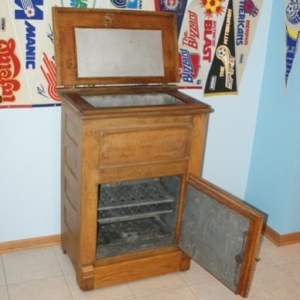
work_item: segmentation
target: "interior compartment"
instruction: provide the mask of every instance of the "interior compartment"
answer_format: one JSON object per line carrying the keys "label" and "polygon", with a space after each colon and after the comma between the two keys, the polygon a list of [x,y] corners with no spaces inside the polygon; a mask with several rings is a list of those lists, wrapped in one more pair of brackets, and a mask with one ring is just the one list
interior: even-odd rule
{"label": "interior compartment", "polygon": [[84,100],[94,107],[102,108],[109,107],[125,107],[136,106],[159,105],[172,105],[185,104],[182,101],[168,94],[164,93],[154,93],[152,94],[148,93],[146,94],[132,94],[128,95],[124,94],[112,95],[91,95],[83,96]]}
{"label": "interior compartment", "polygon": [[176,224],[180,176],[155,178],[144,180],[129,181],[118,183],[104,184],[99,186],[98,219],[97,254],[97,259],[148,249],[164,246],[171,245],[175,243],[174,237]]}

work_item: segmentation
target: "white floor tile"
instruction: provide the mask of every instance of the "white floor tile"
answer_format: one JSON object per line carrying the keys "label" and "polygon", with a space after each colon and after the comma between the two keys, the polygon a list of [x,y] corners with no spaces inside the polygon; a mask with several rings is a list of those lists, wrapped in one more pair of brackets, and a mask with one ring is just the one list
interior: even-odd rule
{"label": "white floor tile", "polygon": [[43,248],[40,248],[14,252],[2,254],[4,268],[7,281],[7,284],[18,282],[43,278],[62,274],[62,270],[59,264],[56,256],[52,247],[47,247]]}
{"label": "white floor tile", "polygon": [[262,269],[264,268],[268,268],[276,266],[275,262],[267,256],[265,252],[263,251],[261,251],[258,257],[259,259],[259,260],[256,264],[256,270]]}
{"label": "white floor tile", "polygon": [[188,287],[184,287],[186,288],[183,288],[167,291],[159,293],[156,293],[142,297],[138,297],[137,300],[196,300],[198,299]]}
{"label": "white floor tile", "polygon": [[282,247],[278,247],[273,244],[268,245],[263,248],[262,250],[264,254],[268,257],[276,264],[280,264],[287,263],[295,261],[300,260],[300,243],[298,244],[290,245]]}
{"label": "white floor tile", "polygon": [[53,277],[50,277],[31,281],[16,283],[8,285],[10,300],[73,300],[72,296],[65,279],[64,276],[57,276]]}
{"label": "white floor tile", "polygon": [[258,270],[254,278],[252,289],[252,293],[260,300],[296,300],[300,298],[300,285],[298,284],[278,267],[275,267]]}
{"label": "white floor tile", "polygon": [[288,275],[292,278],[299,284],[300,284],[300,260],[294,262],[283,264],[278,265],[279,268]]}
{"label": "white floor tile", "polygon": [[[200,284],[192,285],[190,287],[194,293],[198,298],[198,299],[205,300],[238,300],[242,299],[241,297],[236,295],[226,287],[218,281],[216,280],[212,280],[209,282],[204,283]],[[249,297],[248,300],[257,300],[253,294],[252,298]]]}
{"label": "white floor tile", "polygon": [[127,284],[115,285],[116,286],[102,288],[91,291],[81,291],[78,286],[75,278],[75,274],[68,274],[66,276],[71,292],[73,296],[74,300],[110,300],[134,300],[135,298],[133,294],[129,288]]}
{"label": "white floor tile", "polygon": [[183,281],[188,285],[203,283],[209,281],[213,278],[211,274],[210,274],[204,269],[196,263],[197,262],[192,261],[190,269],[188,271],[178,272],[178,274]]}
{"label": "white floor tile", "polygon": [[0,286],[0,299],[3,300],[9,300],[7,289],[7,287],[5,286]]}
{"label": "white floor tile", "polygon": [[137,281],[128,283],[129,286],[132,291],[136,297],[140,297],[155,293],[163,292],[185,286],[184,282],[177,273],[173,273],[173,274],[164,275]]}

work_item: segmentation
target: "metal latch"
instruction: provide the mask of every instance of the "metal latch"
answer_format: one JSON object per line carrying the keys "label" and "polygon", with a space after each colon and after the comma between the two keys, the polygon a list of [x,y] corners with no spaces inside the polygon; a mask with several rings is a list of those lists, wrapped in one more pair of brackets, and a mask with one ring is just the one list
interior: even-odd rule
{"label": "metal latch", "polygon": [[238,285],[239,279],[239,275],[241,266],[244,259],[245,254],[246,244],[248,233],[248,231],[245,231],[242,233],[243,237],[243,242],[241,252],[235,256],[236,266],[235,274],[235,278],[234,282],[237,287]]}

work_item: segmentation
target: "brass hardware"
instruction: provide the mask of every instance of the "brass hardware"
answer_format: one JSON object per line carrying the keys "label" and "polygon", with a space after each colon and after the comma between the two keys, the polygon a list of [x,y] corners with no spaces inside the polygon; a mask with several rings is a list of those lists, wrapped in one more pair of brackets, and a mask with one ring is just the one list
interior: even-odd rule
{"label": "brass hardware", "polygon": [[104,19],[102,21],[102,26],[105,27],[110,27],[111,24],[113,20],[113,14],[111,13],[107,13],[106,15],[105,13]]}
{"label": "brass hardware", "polygon": [[260,262],[262,259],[259,257],[255,258],[256,263],[257,262]]}

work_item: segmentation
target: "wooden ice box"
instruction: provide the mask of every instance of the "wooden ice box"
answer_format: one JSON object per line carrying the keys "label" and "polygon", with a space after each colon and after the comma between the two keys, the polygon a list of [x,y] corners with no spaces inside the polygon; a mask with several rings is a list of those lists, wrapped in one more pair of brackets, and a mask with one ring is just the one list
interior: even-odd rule
{"label": "wooden ice box", "polygon": [[188,270],[191,257],[238,295],[247,296],[257,253],[262,223],[262,216],[239,200],[200,178],[202,165],[208,117],[211,107],[180,92],[174,83],[179,79],[176,24],[175,14],[139,11],[61,8],[55,7],[53,13],[58,90],[62,100],[62,250],[67,252],[75,268],[78,283],[81,289],[86,290],[172,272]]}

